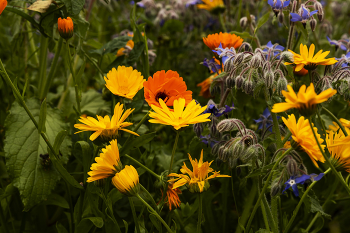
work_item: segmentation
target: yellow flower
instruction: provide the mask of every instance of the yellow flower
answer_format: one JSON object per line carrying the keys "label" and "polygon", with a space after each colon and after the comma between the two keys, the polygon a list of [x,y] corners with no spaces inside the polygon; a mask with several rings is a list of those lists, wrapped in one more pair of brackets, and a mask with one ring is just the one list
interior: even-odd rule
{"label": "yellow flower", "polygon": [[203,4],[197,4],[197,8],[199,9],[203,9],[209,11],[213,13],[219,13],[224,11],[225,10],[225,6],[222,0],[202,0]]}
{"label": "yellow flower", "polygon": [[138,193],[140,188],[139,185],[139,176],[136,169],[133,166],[129,165],[131,166],[126,165],[125,168],[118,173],[116,173],[112,180],[113,185],[122,193],[128,196],[132,196]]}
{"label": "yellow flower", "polygon": [[93,163],[90,168],[91,171],[87,173],[91,176],[87,179],[87,182],[91,182],[109,177],[114,175],[114,174],[122,169],[122,164],[120,160],[117,140],[112,140],[109,145],[102,149],[102,153],[100,153],[100,156],[95,158],[96,163]]}
{"label": "yellow flower", "polygon": [[[126,44],[126,46],[122,48],[121,48],[118,50],[116,55],[117,57],[125,55],[128,50],[130,51],[131,50],[134,48],[134,44],[133,40],[129,40]],[[126,48],[129,50],[124,49]]]}
{"label": "yellow flower", "polygon": [[319,65],[330,65],[334,64],[338,62],[335,58],[331,58],[325,59],[325,58],[330,52],[331,51],[327,51],[322,53],[322,50],[318,51],[314,56],[315,49],[315,45],[313,43],[308,50],[307,46],[301,43],[300,46],[300,55],[290,50],[287,50],[293,54],[293,63],[286,62],[285,65],[289,65],[292,64],[296,65],[295,72],[301,71],[304,67],[308,70],[312,70],[316,68]]}
{"label": "yellow flower", "polygon": [[155,119],[150,119],[149,122],[153,123],[157,123],[167,125],[171,125],[177,130],[190,124],[194,124],[202,122],[211,121],[207,118],[211,115],[209,114],[211,113],[201,114],[206,110],[207,106],[202,107],[193,100],[187,105],[184,110],[185,104],[185,99],[181,98],[176,100],[175,99],[173,104],[174,110],[168,108],[162,99],[159,99],[159,101],[161,108],[151,104],[152,109],[156,112],[151,112],[149,116]]}
{"label": "yellow flower", "polygon": [[[343,118],[340,118],[339,120],[342,125],[343,126],[347,128],[350,128],[350,121]],[[339,125],[335,122],[333,122],[333,125],[329,125],[328,129],[335,132],[340,128]],[[328,130],[327,132],[329,132]]]}
{"label": "yellow flower", "polygon": [[[324,162],[325,160],[319,148],[315,139],[311,128],[308,120],[303,117],[302,115],[299,119],[297,123],[294,114],[288,115],[288,119],[282,118],[282,119],[285,124],[289,129],[292,134],[292,140],[291,145],[294,147],[299,147],[307,153],[314,164],[318,167],[317,161]],[[313,127],[316,134],[318,140],[320,144],[322,144],[324,140],[321,137],[317,132],[317,128]],[[323,151],[326,145],[321,145]]]}
{"label": "yellow flower", "polygon": [[[331,155],[332,159],[332,162],[334,162],[336,167],[345,169],[346,171],[350,173],[350,136],[345,136],[342,131],[336,132],[330,131],[326,136],[327,149]],[[350,130],[347,128],[344,129],[347,131],[348,135],[350,135]]]}
{"label": "yellow flower", "polygon": [[[209,184],[208,180],[218,177],[231,177],[227,175],[220,175],[220,173],[213,170],[210,166],[213,161],[209,162],[203,162],[203,151],[202,149],[201,154],[199,161],[196,159],[193,161],[189,153],[189,159],[192,165],[193,171],[188,168],[185,163],[180,170],[183,173],[181,174],[172,173],[167,176],[172,177],[178,177],[167,181],[171,183],[175,181],[172,188],[175,189],[179,187],[188,184],[191,192],[202,192],[208,189],[210,185]],[[212,174],[209,177],[209,173],[214,173]]]}
{"label": "yellow flower", "polygon": [[284,112],[289,109],[296,108],[300,111],[302,115],[308,115],[308,112],[315,110],[317,104],[322,103],[326,101],[335,94],[338,92],[330,88],[322,92],[318,96],[315,92],[313,83],[311,83],[307,90],[305,85],[302,85],[299,90],[298,94],[295,93],[293,89],[289,84],[287,87],[289,92],[282,90],[282,94],[285,98],[286,103],[278,103],[274,104],[272,111],[275,113]]}
{"label": "yellow flower", "polygon": [[93,141],[99,136],[106,140],[117,138],[118,134],[118,130],[122,130],[135,135],[139,136],[138,134],[129,130],[123,128],[133,124],[129,122],[124,122],[127,117],[135,110],[133,109],[127,109],[123,115],[123,104],[117,103],[114,110],[114,114],[111,120],[109,116],[107,115],[104,117],[97,115],[97,120],[92,117],[80,117],[79,121],[84,124],[75,124],[74,127],[81,130],[75,133],[79,133],[85,131],[96,131],[90,136],[90,140]]}
{"label": "yellow flower", "polygon": [[[283,148],[287,149],[291,148],[291,144],[290,140],[287,140],[284,145]],[[283,141],[285,137],[282,136],[281,139]]]}
{"label": "yellow flower", "polygon": [[126,98],[131,99],[137,94],[137,92],[143,88],[143,83],[145,80],[141,74],[141,73],[131,67],[119,66],[118,65],[118,69],[112,68],[112,69],[107,75],[107,79],[105,76],[104,78],[106,87],[115,95],[121,96]]}

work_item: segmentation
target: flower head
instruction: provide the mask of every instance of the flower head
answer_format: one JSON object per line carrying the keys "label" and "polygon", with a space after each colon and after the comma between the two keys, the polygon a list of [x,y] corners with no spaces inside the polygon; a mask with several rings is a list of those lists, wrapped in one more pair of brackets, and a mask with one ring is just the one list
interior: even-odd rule
{"label": "flower head", "polygon": [[[253,121],[258,124],[258,129],[263,129],[261,128],[268,129],[269,129],[270,132],[272,132],[272,128],[273,122],[271,114],[268,108],[266,108],[263,112],[259,119]],[[276,117],[279,119],[279,116]]]}
{"label": "flower head", "polygon": [[[341,130],[339,132],[329,131],[327,135],[326,136],[326,140],[327,148],[329,152],[336,167],[345,169],[346,171],[350,173],[350,136],[346,136],[344,134]],[[348,134],[349,135],[350,134],[350,130],[347,128],[345,128]]]}
{"label": "flower head", "polygon": [[211,139],[211,135],[208,135],[204,136],[200,135],[201,140],[202,138],[201,142],[202,142],[207,145],[208,145],[212,148],[215,144],[219,142],[220,141],[217,141],[212,138]]}
{"label": "flower head", "polygon": [[219,117],[230,112],[234,109],[234,104],[232,104],[232,106],[225,105],[225,107],[218,108],[214,101],[210,100],[209,100],[207,105],[207,109],[202,113],[210,113],[215,116],[218,117]]}
{"label": "flower head", "polygon": [[220,43],[223,49],[228,48],[234,47],[236,49],[240,47],[243,41],[244,40],[240,37],[230,33],[224,33],[220,32],[219,34],[215,33],[216,34],[211,34],[204,38],[203,37],[203,42],[212,50],[214,50],[220,46]]}
{"label": "flower head", "polygon": [[120,160],[117,140],[112,140],[109,145],[102,149],[102,153],[100,153],[100,156],[95,158],[96,163],[92,163],[90,170],[92,171],[88,172],[88,173],[90,177],[88,177],[87,182],[91,182],[102,179],[112,176],[119,171],[122,170],[122,164]]}
{"label": "flower head", "polygon": [[7,0],[0,0],[0,16],[5,8],[6,8],[7,4]]}
{"label": "flower head", "polygon": [[[189,153],[189,159],[192,165],[193,170],[192,171],[187,167],[185,163],[180,170],[182,174],[171,173],[167,176],[172,177],[178,177],[167,181],[170,182],[175,182],[173,185],[173,189],[180,187],[187,184],[191,192],[202,192],[208,189],[210,185],[209,184],[208,180],[218,177],[231,177],[227,175],[220,175],[220,173],[213,170],[210,166],[213,161],[209,162],[203,162],[203,151],[202,149],[201,154],[199,161],[197,159],[193,160]],[[213,173],[210,175],[209,177],[209,173]]]}
{"label": "flower head", "polygon": [[130,52],[134,47],[134,42],[133,40],[129,40],[124,47],[119,49],[117,52],[116,56],[118,57],[128,54],[128,52]]}
{"label": "flower head", "polygon": [[291,17],[292,16],[291,20],[292,22],[296,22],[300,21],[304,26],[305,28],[306,23],[312,15],[317,13],[319,11],[317,10],[311,12],[306,8],[304,4],[302,4],[300,9],[299,10],[298,14],[296,13],[290,13]]}
{"label": "flower head", "polygon": [[342,67],[345,67],[350,66],[350,52],[349,52],[345,55],[343,54],[341,58],[336,58],[337,61],[345,61],[342,63]]}
{"label": "flower head", "polygon": [[234,47],[228,48],[223,48],[221,42],[219,46],[220,47],[215,48],[215,50],[211,50],[215,53],[221,58],[222,58],[222,64],[225,64],[227,60],[230,60],[231,62],[235,59],[236,55],[236,51]]}
{"label": "flower head", "polygon": [[218,72],[221,68],[220,63],[216,58],[213,58],[209,60],[210,59],[205,58],[202,64],[207,67],[207,68],[211,70],[210,71],[214,73]]}
{"label": "flower head", "polygon": [[[347,128],[350,128],[350,121],[343,118],[340,118],[339,120],[342,125],[343,126]],[[332,131],[337,132],[340,127],[339,126],[336,122],[333,122],[333,125],[329,125],[328,127],[330,131]]]}
{"label": "flower head", "polygon": [[[180,207],[180,203],[181,203],[180,199],[178,195],[183,193],[182,192],[179,188],[177,188],[173,189],[173,184],[169,183],[166,194],[167,195],[166,199],[167,201],[166,203],[168,204],[170,212],[172,210],[173,206],[176,208]],[[162,194],[163,197],[163,190],[161,190]]]}
{"label": "flower head", "polygon": [[295,196],[299,196],[299,192],[297,186],[297,184],[303,184],[308,180],[319,181],[324,175],[324,173],[320,173],[319,175],[312,173],[314,174],[306,175],[305,174],[299,177],[293,177],[295,176],[290,177],[290,178],[285,184],[286,186],[282,193],[283,193],[291,187],[292,187],[293,192]]}
{"label": "flower head", "polygon": [[330,88],[322,92],[318,96],[315,92],[313,83],[310,83],[310,86],[306,89],[306,85],[302,85],[299,90],[298,94],[295,93],[293,89],[289,84],[287,87],[289,92],[282,90],[282,94],[285,98],[286,103],[277,103],[273,105],[272,113],[273,112],[275,113],[284,112],[289,109],[296,108],[300,111],[300,113],[307,116],[315,110],[317,105],[326,101],[335,94],[338,92]]}
{"label": "flower head", "polygon": [[327,35],[327,39],[331,45],[335,45],[335,49],[336,51],[339,47],[340,48],[345,51],[347,50],[347,48],[341,41],[333,40],[331,40]]}
{"label": "flower head", "polygon": [[[303,116],[299,118],[298,123],[294,115],[295,114],[288,115],[288,119],[282,118],[283,121],[288,128],[292,134],[293,141],[291,143],[292,147],[300,148],[307,153],[312,161],[317,168],[318,166],[317,161],[324,162],[325,160],[319,148],[315,139],[311,128],[308,120],[303,117]],[[320,145],[323,143],[323,139],[321,137],[317,132],[317,128],[313,127]],[[325,145],[321,145],[321,146],[324,151]]]}
{"label": "flower head", "polygon": [[119,66],[118,65],[117,71],[114,67],[107,75],[107,79],[105,76],[104,78],[106,87],[115,95],[116,95],[130,99],[132,99],[137,93],[137,92],[143,88],[143,83],[145,80],[141,74],[141,73],[131,67]]}
{"label": "flower head", "polygon": [[66,40],[70,39],[73,35],[74,29],[74,25],[72,19],[69,17],[65,18],[67,19],[62,19],[61,17],[59,18],[58,19],[58,29],[60,36]]}
{"label": "flower head", "polygon": [[181,98],[185,99],[186,105],[192,101],[192,91],[188,91],[186,84],[176,71],[169,70],[166,72],[164,70],[154,73],[153,78],[149,76],[148,80],[143,83],[144,89],[144,95],[145,99],[150,106],[154,105],[160,107],[160,99],[168,106],[173,106],[174,100]]}
{"label": "flower head", "polygon": [[210,76],[202,82],[197,84],[197,86],[201,87],[200,93],[199,96],[203,96],[204,98],[208,98],[212,97],[210,93],[210,87],[212,83],[214,78],[219,74],[216,73]]}
{"label": "flower head", "polygon": [[293,63],[286,62],[285,65],[289,65],[291,64],[296,65],[295,71],[297,72],[301,70],[305,67],[307,70],[311,70],[315,69],[318,65],[331,65],[337,63],[337,61],[335,58],[331,58],[325,59],[325,58],[329,53],[331,51],[327,51],[322,53],[323,50],[318,51],[314,56],[315,48],[314,44],[312,44],[308,50],[307,46],[301,43],[300,46],[300,55],[293,52],[293,51],[289,50],[287,50],[293,54],[293,59],[294,59]]}
{"label": "flower head", "polygon": [[108,140],[112,139],[117,138],[119,130],[125,131],[134,135],[139,136],[138,134],[127,129],[124,128],[133,124],[129,122],[124,122],[127,117],[135,110],[133,109],[127,109],[123,115],[123,104],[117,103],[114,109],[114,114],[112,117],[112,119],[107,115],[104,117],[97,115],[97,120],[92,117],[80,117],[79,121],[84,124],[75,124],[74,127],[81,130],[75,133],[79,133],[85,131],[96,131],[90,136],[90,140],[93,141],[99,136],[100,136],[104,139]]}
{"label": "flower head", "polygon": [[203,9],[211,12],[215,14],[216,13],[220,13],[224,11],[225,10],[225,6],[223,0],[202,0],[203,4],[197,4],[197,8],[199,9]]}
{"label": "flower head", "polygon": [[266,54],[266,58],[269,60],[273,57],[277,56],[276,57],[276,59],[278,59],[281,57],[277,54],[280,54],[285,48],[283,46],[276,44],[272,44],[271,41],[269,41],[266,46],[263,50]]}
{"label": "flower head", "polygon": [[211,121],[207,118],[210,116],[210,113],[202,114],[205,110],[207,106],[202,107],[193,100],[185,107],[185,99],[181,98],[174,101],[174,107],[172,111],[168,108],[162,99],[159,99],[161,108],[154,105],[150,105],[155,112],[151,112],[149,116],[155,119],[150,119],[148,122],[174,126],[173,127],[177,130],[190,124],[194,124],[202,122]]}
{"label": "flower head", "polygon": [[125,168],[118,173],[116,173],[112,180],[113,185],[122,193],[128,196],[132,196],[137,194],[138,193],[140,188],[139,181],[139,176],[136,169],[131,165],[130,166],[126,165]]}
{"label": "flower head", "polygon": [[276,15],[277,17],[277,14],[290,4],[290,0],[286,1],[282,0],[268,0],[268,4],[269,4]]}

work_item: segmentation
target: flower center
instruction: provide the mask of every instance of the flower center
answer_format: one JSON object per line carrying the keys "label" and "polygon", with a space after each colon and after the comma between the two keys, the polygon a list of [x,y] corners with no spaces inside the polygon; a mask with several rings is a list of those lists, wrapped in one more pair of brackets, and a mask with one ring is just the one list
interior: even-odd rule
{"label": "flower center", "polygon": [[121,86],[120,85],[119,90],[122,94],[128,94],[130,91],[128,87],[126,86]]}
{"label": "flower center", "polygon": [[295,181],[296,180],[290,180],[289,184],[293,186],[294,185],[296,184]]}
{"label": "flower center", "polygon": [[165,102],[167,101],[168,97],[167,93],[163,92],[158,92],[155,97],[155,98],[158,103],[160,98],[161,99]]}

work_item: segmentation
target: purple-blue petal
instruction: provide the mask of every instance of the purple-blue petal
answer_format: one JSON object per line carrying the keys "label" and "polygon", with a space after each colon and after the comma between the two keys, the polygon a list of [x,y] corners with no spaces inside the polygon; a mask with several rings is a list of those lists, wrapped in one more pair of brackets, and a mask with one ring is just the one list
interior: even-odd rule
{"label": "purple-blue petal", "polygon": [[304,184],[306,180],[310,179],[312,177],[308,175],[303,174],[305,175],[300,176],[302,177],[297,177],[295,180],[296,183],[299,184]]}
{"label": "purple-blue petal", "polygon": [[268,4],[272,7],[274,7],[274,1],[272,0],[268,0]]}
{"label": "purple-blue petal", "polygon": [[309,18],[309,12],[306,8],[302,7],[303,12],[302,15],[302,19],[304,19],[304,20]]}
{"label": "purple-blue petal", "polygon": [[283,5],[283,8],[286,7],[290,4],[290,0],[286,1],[285,1]]}
{"label": "purple-blue petal", "polygon": [[288,182],[288,180],[285,184],[286,186],[284,190],[283,189],[282,194],[285,194],[283,193],[291,187],[291,186]]}
{"label": "purple-blue petal", "polygon": [[350,57],[350,52],[349,52],[344,56],[349,59]]}
{"label": "purple-blue petal", "polygon": [[327,36],[326,35],[327,40],[331,43],[331,39]]}
{"label": "purple-blue petal", "polygon": [[281,9],[282,8],[282,4],[281,0],[277,0],[276,3],[275,8],[277,9]]}
{"label": "purple-blue petal", "polygon": [[295,196],[299,196],[299,193],[297,185],[295,184],[296,185],[292,185],[293,192]]}
{"label": "purple-blue petal", "polygon": [[278,44],[275,48],[275,49],[283,51],[285,48],[283,46],[279,45]]}
{"label": "purple-blue petal", "polygon": [[272,41],[269,41],[266,46],[269,48],[272,48],[273,46],[274,45],[270,42]]}
{"label": "purple-blue petal", "polygon": [[144,3],[140,2],[136,3],[136,5],[142,8],[146,8],[145,7]]}
{"label": "purple-blue petal", "polygon": [[302,21],[302,17],[299,15],[295,13],[290,13],[290,14],[292,17],[291,21],[293,22]]}
{"label": "purple-blue petal", "polygon": [[270,116],[271,116],[271,114],[268,108],[266,108],[263,112],[263,114],[261,114],[267,118]]}
{"label": "purple-blue petal", "polygon": [[312,16],[312,15],[317,13],[319,11],[317,10],[310,12],[310,16]]}
{"label": "purple-blue petal", "polygon": [[342,44],[341,43],[340,48],[345,51],[347,50],[347,47]]}
{"label": "purple-blue petal", "polygon": [[320,173],[319,175],[315,174],[310,174],[311,178],[312,176],[314,181],[319,181],[324,175],[324,173]]}

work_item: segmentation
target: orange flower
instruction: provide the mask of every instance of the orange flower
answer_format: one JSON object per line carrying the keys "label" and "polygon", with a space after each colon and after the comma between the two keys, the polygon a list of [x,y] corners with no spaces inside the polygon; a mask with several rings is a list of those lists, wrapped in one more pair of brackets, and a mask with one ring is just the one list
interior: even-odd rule
{"label": "orange flower", "polygon": [[[167,194],[167,201],[169,208],[170,212],[171,211],[173,206],[176,208],[180,207],[180,204],[181,202],[179,197],[178,194],[182,194],[182,191],[178,188],[173,189],[173,184],[169,184],[168,186],[166,196]],[[161,190],[162,194],[162,198],[161,199],[163,198],[163,190]]]}
{"label": "orange flower", "polygon": [[206,79],[202,82],[196,85],[202,88],[201,89],[199,96],[203,96],[205,98],[210,98],[212,97],[210,93],[210,89],[209,91],[212,81],[213,83],[213,79],[218,75],[216,73],[210,76],[210,77]]}
{"label": "orange flower", "polygon": [[298,76],[303,76],[308,74],[308,70],[307,70],[304,68],[303,68],[299,71],[295,71],[296,66],[295,68],[294,66],[293,70],[294,74]]}
{"label": "orange flower", "polygon": [[145,99],[150,106],[154,105],[160,108],[159,99],[163,100],[167,106],[173,106],[174,100],[181,98],[185,99],[185,103],[186,105],[191,102],[192,98],[192,91],[188,91],[186,84],[176,71],[169,70],[166,72],[164,70],[154,73],[153,78],[149,76],[148,80],[143,83],[144,89],[144,95]]}
{"label": "orange flower", "polygon": [[243,41],[244,40],[240,37],[230,33],[224,33],[220,32],[218,35],[217,33],[209,35],[205,38],[203,38],[203,42],[212,50],[219,47],[220,43],[221,43],[223,49],[228,48],[234,47],[236,49],[240,47]]}
{"label": "orange flower", "polygon": [[58,30],[61,37],[67,40],[71,38],[73,35],[74,29],[74,25],[72,19],[69,17],[65,18],[67,19],[62,19],[61,17],[59,18],[58,19]]}
{"label": "orange flower", "polygon": [[0,0],[0,16],[7,5],[7,0]]}

